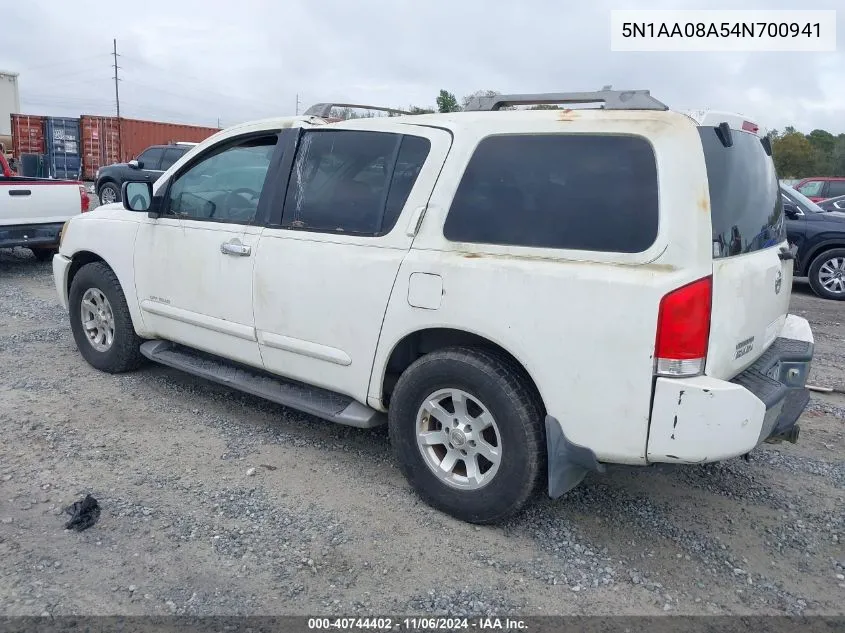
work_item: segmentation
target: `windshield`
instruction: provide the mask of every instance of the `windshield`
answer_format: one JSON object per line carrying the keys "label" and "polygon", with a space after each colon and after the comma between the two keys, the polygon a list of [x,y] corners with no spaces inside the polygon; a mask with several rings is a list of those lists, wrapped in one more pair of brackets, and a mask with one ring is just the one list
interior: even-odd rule
{"label": "windshield", "polygon": [[798,205],[802,212],[807,213],[823,213],[824,210],[801,193],[795,189],[789,186],[782,185],[781,190],[784,195]]}

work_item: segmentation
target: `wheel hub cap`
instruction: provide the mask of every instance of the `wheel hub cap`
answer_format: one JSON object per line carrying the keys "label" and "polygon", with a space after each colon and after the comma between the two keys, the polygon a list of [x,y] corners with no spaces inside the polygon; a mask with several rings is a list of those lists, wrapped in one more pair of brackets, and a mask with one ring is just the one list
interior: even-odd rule
{"label": "wheel hub cap", "polygon": [[467,490],[478,489],[488,484],[496,474],[500,465],[502,452],[501,437],[496,421],[481,401],[467,392],[456,389],[443,389],[429,395],[420,406],[417,416],[417,443],[426,465],[442,482],[451,487]]}
{"label": "wheel hub cap", "polygon": [[82,327],[89,344],[97,351],[102,352],[108,351],[114,342],[115,322],[111,305],[103,292],[96,288],[89,288],[83,295],[81,303],[80,312]]}
{"label": "wheel hub cap", "polygon": [[825,262],[819,269],[818,279],[822,286],[828,291],[835,294],[840,294],[845,293],[845,257],[834,257]]}

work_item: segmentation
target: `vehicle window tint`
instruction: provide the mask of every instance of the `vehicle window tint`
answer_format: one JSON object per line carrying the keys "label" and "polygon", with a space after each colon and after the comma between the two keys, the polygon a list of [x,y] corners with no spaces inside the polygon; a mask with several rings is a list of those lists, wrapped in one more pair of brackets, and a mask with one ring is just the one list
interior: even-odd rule
{"label": "vehicle window tint", "polygon": [[177,216],[191,219],[210,220],[237,223],[250,223],[254,221],[260,196],[277,139],[275,135],[250,139],[234,146],[229,146],[204,158],[179,175],[171,185],[168,195],[169,212]]}
{"label": "vehicle window tint", "polygon": [[168,169],[183,156],[185,152],[179,149],[167,149],[164,153],[161,163],[160,168],[162,171],[166,171]]}
{"label": "vehicle window tint", "polygon": [[733,143],[732,147],[725,147],[717,134],[717,127],[699,127],[709,183],[713,248],[713,258],[723,258],[760,250],[780,243],[786,238],[781,197],[772,159],[767,155],[759,137],[753,134],[734,130],[732,134]]}
{"label": "vehicle window tint", "polygon": [[649,143],[641,137],[604,135],[492,135],[478,145],[464,173],[444,225],[444,236],[452,241],[535,247],[633,253],[645,250],[655,241],[658,227],[658,188],[655,156]]}
{"label": "vehicle window tint", "polygon": [[808,181],[796,189],[806,196],[817,196],[821,195],[821,191],[823,187],[823,181]]}
{"label": "vehicle window tint", "polygon": [[400,149],[391,181],[382,228],[382,233],[388,233],[394,226],[403,209],[429,153],[431,145],[427,138],[407,135],[403,137]]}
{"label": "vehicle window tint", "polygon": [[829,181],[828,189],[825,195],[829,198],[836,197],[841,195],[845,195],[845,181]]}
{"label": "vehicle window tint", "polygon": [[381,234],[392,171],[402,136],[390,133],[342,130],[305,131],[298,151],[286,196],[282,224],[287,228],[377,236]]}
{"label": "vehicle window tint", "polygon": [[153,147],[146,150],[137,158],[138,162],[143,164],[141,168],[149,170],[158,170],[160,162],[164,153],[164,149],[159,147]]}

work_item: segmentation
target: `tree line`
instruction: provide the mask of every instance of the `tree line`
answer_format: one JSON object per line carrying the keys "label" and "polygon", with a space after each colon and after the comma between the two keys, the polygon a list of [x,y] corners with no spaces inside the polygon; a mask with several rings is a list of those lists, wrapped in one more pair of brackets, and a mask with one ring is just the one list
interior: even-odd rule
{"label": "tree line", "polygon": [[[790,126],[781,131],[775,130],[770,131],[773,156],[779,178],[795,179],[813,176],[834,176],[845,177],[845,132],[836,136],[826,130],[816,129],[807,134],[802,133]],[[416,114],[457,112],[463,110],[472,99],[481,96],[494,96],[502,93],[492,90],[480,90],[464,96],[460,101],[454,93],[441,89],[436,98],[434,107],[410,105],[406,111]],[[346,110],[341,113],[342,118],[352,118],[374,116],[373,114],[356,114],[350,110]],[[559,105],[534,105],[529,109],[558,109]]]}
{"label": "tree line", "polygon": [[779,178],[793,179],[814,176],[845,176],[845,132],[836,136],[826,130],[816,129],[807,134],[803,134],[790,126],[781,131],[771,130],[772,152]]}

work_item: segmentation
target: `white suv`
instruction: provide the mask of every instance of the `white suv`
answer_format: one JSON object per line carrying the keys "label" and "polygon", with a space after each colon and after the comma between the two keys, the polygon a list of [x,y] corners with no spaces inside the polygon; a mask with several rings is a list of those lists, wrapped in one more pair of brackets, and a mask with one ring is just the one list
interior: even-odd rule
{"label": "white suv", "polygon": [[[814,347],[807,320],[788,314],[793,268],[768,137],[756,125],[730,113],[674,113],[645,91],[483,97],[461,113],[384,117],[329,123],[330,104],[319,104],[303,116],[253,122],[217,133],[181,158],[155,183],[126,183],[122,204],[106,205],[68,222],[52,270],[81,355],[93,366],[109,373],[133,369],[147,358],[339,423],[367,428],[386,422],[402,471],[421,496],[433,506],[469,522],[495,522],[520,509],[540,484],[556,498],[605,464],[703,463],[744,455],[764,441],[796,440],[797,419],[810,397],[804,386]],[[600,102],[600,108],[500,111],[504,105]]]}

